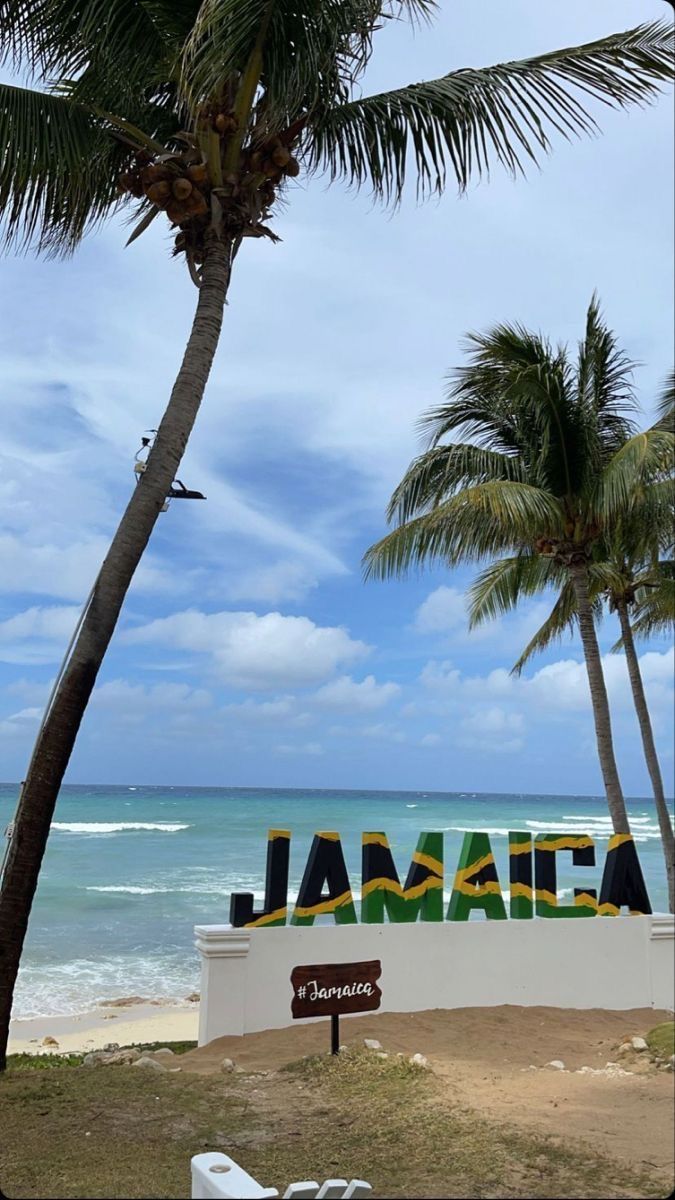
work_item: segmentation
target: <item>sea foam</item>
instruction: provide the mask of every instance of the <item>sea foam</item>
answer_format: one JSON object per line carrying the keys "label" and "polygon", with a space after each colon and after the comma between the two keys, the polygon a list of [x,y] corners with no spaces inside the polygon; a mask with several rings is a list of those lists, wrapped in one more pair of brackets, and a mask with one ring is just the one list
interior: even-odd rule
{"label": "sea foam", "polygon": [[190,828],[190,824],[159,822],[55,822],[51,824],[52,829],[61,832],[80,834],[106,834],[130,831],[156,831],[170,833],[178,832]]}

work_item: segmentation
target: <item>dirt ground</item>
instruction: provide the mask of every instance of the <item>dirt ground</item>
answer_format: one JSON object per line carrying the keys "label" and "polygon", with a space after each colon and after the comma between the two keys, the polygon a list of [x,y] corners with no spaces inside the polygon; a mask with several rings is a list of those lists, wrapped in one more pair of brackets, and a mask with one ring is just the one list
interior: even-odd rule
{"label": "dirt ground", "polygon": [[[376,1199],[497,1200],[644,1200],[669,1196],[673,1189],[674,1074],[656,1066],[649,1051],[616,1055],[625,1037],[644,1036],[671,1015],[651,1010],[612,1012],[504,1007],[343,1018],[340,1033],[349,1053],[330,1057],[328,1021],[217,1041],[198,1050],[175,1041],[172,1072],[120,1066],[84,1067],[81,1055],[17,1055],[0,1081],[0,1184],[4,1195],[20,1200],[142,1200],[179,1200],[189,1195],[189,1158],[203,1151],[223,1150],[265,1185],[284,1191],[291,1180],[366,1177]],[[379,1039],[386,1057],[363,1047],[364,1037]],[[411,1054],[424,1054],[430,1070],[409,1064]],[[564,1062],[564,1071],[545,1065],[555,1058]],[[224,1057],[235,1061],[236,1070],[223,1070]],[[664,1047],[673,1039],[664,1027]]]}
{"label": "dirt ground", "polygon": [[[616,1011],[504,1006],[486,1009],[433,1010],[412,1014],[386,1014],[341,1020],[341,1042],[347,1046],[362,1044],[364,1037],[379,1039],[385,1052],[424,1053],[452,1103],[529,1132],[554,1136],[564,1142],[583,1140],[597,1152],[635,1166],[654,1167],[673,1181],[675,1152],[675,1074],[656,1070],[644,1052],[617,1058],[616,1050],[626,1037],[641,1036],[673,1015],[649,1009]],[[182,1069],[207,1074],[220,1069],[223,1058],[230,1057],[246,1071],[274,1070],[304,1054],[323,1053],[329,1044],[328,1021],[239,1037],[224,1037],[183,1056]],[[575,1074],[581,1067],[604,1069],[607,1062],[616,1062],[628,1075]],[[565,1071],[545,1067],[550,1060],[564,1061]]]}

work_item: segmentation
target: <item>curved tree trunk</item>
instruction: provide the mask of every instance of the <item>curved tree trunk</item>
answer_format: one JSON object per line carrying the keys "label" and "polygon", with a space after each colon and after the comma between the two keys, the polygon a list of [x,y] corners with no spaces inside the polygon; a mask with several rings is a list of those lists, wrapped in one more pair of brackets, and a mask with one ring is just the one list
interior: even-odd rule
{"label": "curved tree trunk", "polygon": [[617,599],[616,605],[622,632],[629,677],[640,729],[646,762],[651,780],[661,835],[668,883],[669,911],[675,913],[675,839],[664,791],[662,777],[654,740],[653,732],[626,602],[622,599]]}
{"label": "curved tree trunk", "polygon": [[587,569],[585,563],[573,562],[569,568],[575,591],[578,618],[590,689],[598,752],[610,815],[615,833],[630,833],[628,818],[615,758],[608,700],[592,609],[589,599]]}
{"label": "curved tree trunk", "polygon": [[97,579],[93,594],[74,647],[37,741],[21,795],[0,890],[0,1070],[4,1070],[13,993],[29,917],[57,797],[86,707],[128,590],[178,468],[197,415],[218,344],[230,274],[231,244],[212,236],[205,255],[202,280],[195,317],[184,357],[144,472],[131,497]]}

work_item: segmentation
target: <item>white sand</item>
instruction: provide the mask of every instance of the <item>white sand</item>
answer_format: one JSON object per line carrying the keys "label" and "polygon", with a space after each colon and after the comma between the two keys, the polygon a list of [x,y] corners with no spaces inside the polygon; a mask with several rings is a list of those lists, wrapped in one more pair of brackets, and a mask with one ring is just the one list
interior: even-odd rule
{"label": "white sand", "polygon": [[[106,1043],[117,1042],[122,1045],[138,1042],[197,1040],[199,1003],[180,1005],[139,1004],[120,1008],[101,1007],[93,1011],[74,1016],[40,1017],[13,1021],[10,1027],[9,1052],[51,1053],[85,1051],[102,1048]],[[45,1037],[55,1038],[59,1046],[45,1046],[41,1044]]]}

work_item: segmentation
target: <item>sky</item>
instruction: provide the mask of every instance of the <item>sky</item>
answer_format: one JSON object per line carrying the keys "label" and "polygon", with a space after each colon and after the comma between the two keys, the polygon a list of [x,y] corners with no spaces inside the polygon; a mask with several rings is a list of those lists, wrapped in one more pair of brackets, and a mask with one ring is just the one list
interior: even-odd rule
{"label": "sky", "polygon": [[[551,606],[547,596],[470,635],[464,596],[474,571],[434,569],[398,582],[363,582],[360,557],[385,531],[386,501],[420,446],[415,421],[442,398],[446,372],[462,363],[464,334],[508,319],[576,345],[593,289],[598,289],[606,318],[633,360],[645,424],[673,359],[673,98],[665,97],[650,107],[617,114],[593,105],[603,136],[555,146],[554,154],[516,183],[499,170],[460,199],[452,187],[441,200],[419,205],[411,193],[394,214],[326,179],[297,180],[274,224],[282,243],[246,241],[237,259],[218,356],[179,478],[207,495],[206,503],[173,503],[159,521],[129,594],[71,760],[67,782],[596,794],[602,790],[583,657],[576,637],[553,646],[515,679],[509,669]],[[159,222],[129,249],[120,222],[95,233],[66,262],[6,257],[0,261],[0,779],[22,779],[52,679],[134,482],[133,461],[143,433],[159,423],[189,330],[197,294]],[[525,0],[444,3],[432,29],[393,25],[379,34],[363,90],[368,92],[587,41],[672,12],[661,0],[569,0],[562,6]],[[624,661],[609,652],[619,632],[609,615],[600,628],[621,778],[628,795],[648,795],[649,789]],[[668,791],[673,791],[673,648],[666,639],[640,645],[642,668]]]}

